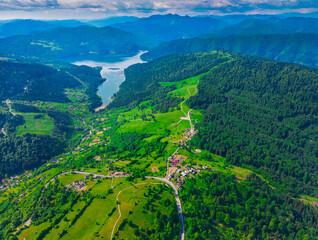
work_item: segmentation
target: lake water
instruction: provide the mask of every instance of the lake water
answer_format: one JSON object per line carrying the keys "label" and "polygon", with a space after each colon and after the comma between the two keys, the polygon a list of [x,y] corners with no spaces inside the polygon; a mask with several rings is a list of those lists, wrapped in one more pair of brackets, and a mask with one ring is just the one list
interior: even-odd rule
{"label": "lake water", "polygon": [[103,105],[111,103],[111,98],[119,89],[120,84],[125,81],[124,70],[130,66],[137,63],[144,63],[139,57],[146,52],[140,51],[137,55],[130,57],[121,57],[115,58],[107,62],[100,62],[88,60],[73,62],[73,64],[78,65],[84,65],[92,67],[96,67],[98,66],[102,67],[101,74],[102,77],[106,78],[106,80],[103,84],[99,86],[97,94],[102,98]]}

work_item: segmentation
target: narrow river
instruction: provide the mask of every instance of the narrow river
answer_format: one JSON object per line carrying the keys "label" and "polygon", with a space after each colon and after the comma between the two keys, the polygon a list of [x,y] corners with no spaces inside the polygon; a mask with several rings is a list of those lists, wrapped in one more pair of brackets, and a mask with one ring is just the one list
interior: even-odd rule
{"label": "narrow river", "polygon": [[99,62],[88,60],[73,62],[73,64],[78,65],[84,65],[92,67],[98,66],[102,67],[101,73],[102,77],[106,78],[106,80],[103,84],[99,86],[97,94],[102,98],[103,105],[107,105],[111,102],[111,98],[119,89],[120,84],[125,81],[124,70],[130,66],[137,63],[144,63],[139,57],[145,52],[141,51],[136,55],[131,57],[121,58],[116,58],[112,61],[106,62]]}

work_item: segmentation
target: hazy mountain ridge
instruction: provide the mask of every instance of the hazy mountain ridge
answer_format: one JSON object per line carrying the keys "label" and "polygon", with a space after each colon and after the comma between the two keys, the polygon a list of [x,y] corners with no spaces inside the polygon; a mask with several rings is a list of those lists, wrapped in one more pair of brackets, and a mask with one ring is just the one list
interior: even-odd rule
{"label": "hazy mountain ridge", "polygon": [[131,55],[136,53],[140,50],[145,50],[155,46],[155,43],[147,38],[138,36],[121,30],[109,27],[99,28],[88,26],[82,26],[80,27],[71,28],[63,27],[50,30],[29,35],[14,36],[2,39],[0,39],[0,50],[3,54],[30,57],[54,59],[80,59],[78,58],[89,59],[112,55]]}
{"label": "hazy mountain ridge", "polygon": [[53,20],[47,21],[43,20],[23,19],[16,19],[18,20],[5,21],[7,22],[0,23],[0,38],[9,37],[9,36],[18,35],[25,35],[37,32],[49,30],[54,28],[63,27],[78,27],[83,25],[87,25],[87,24],[79,21],[73,20]]}
{"label": "hazy mountain ridge", "polygon": [[155,59],[162,56],[173,54],[181,54],[195,52],[202,52],[222,49],[249,55],[262,56],[274,60],[295,63],[313,67],[318,67],[318,45],[316,44],[318,41],[318,34],[306,34],[298,33],[300,34],[280,35],[264,35],[242,36],[219,38],[213,38],[201,39],[197,38],[193,39],[177,40],[161,44],[157,47],[141,56],[145,60]]}
{"label": "hazy mountain ridge", "polygon": [[138,35],[151,37],[159,41],[168,41],[181,38],[191,38],[199,36],[205,34],[211,33],[221,29],[228,24],[222,20],[215,19],[208,17],[203,17],[201,18],[195,17],[174,15],[170,14],[166,15],[154,15],[147,18],[143,18],[130,22],[120,23],[112,25],[112,27],[127,31]]}
{"label": "hazy mountain ridge", "polygon": [[214,33],[202,37],[208,38],[211,37],[226,37],[242,35],[262,35],[283,34],[306,33],[318,33],[318,19],[316,18],[291,17],[289,18],[283,19],[275,17],[273,17],[266,19],[248,19],[231,26],[222,29]]}

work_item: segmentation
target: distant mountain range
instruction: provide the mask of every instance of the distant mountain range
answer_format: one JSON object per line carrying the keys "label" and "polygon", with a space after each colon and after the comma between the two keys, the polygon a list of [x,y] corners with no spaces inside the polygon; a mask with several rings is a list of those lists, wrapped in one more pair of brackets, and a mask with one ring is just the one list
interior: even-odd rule
{"label": "distant mountain range", "polygon": [[215,32],[227,26],[227,24],[225,21],[208,17],[198,17],[182,16],[170,14],[165,15],[154,15],[147,18],[142,18],[134,21],[115,24],[111,25],[112,27],[127,31],[138,35],[151,37],[161,42],[185,38],[190,38],[197,37],[201,35]]}
{"label": "distant mountain range", "polygon": [[200,39],[198,38],[193,39],[177,40],[161,44],[157,47],[142,56],[142,59],[147,60],[155,59],[166,55],[203,52],[222,49],[249,55],[261,56],[278,61],[281,61],[295,63],[313,67],[318,67],[318,34],[310,34],[301,33],[297,34],[293,34],[283,35],[279,34],[271,35],[236,36],[235,37],[215,38]]}
{"label": "distant mountain range", "polygon": [[223,37],[243,35],[248,35],[271,34],[282,34],[305,33],[318,33],[318,18],[307,18],[295,17],[283,19],[278,18],[272,17],[268,19],[251,19],[245,20],[237,24],[230,26],[224,28],[217,32],[203,36],[207,38],[210,37]]}
{"label": "distant mountain range", "polygon": [[13,57],[21,56],[26,57],[30,57],[65,60],[66,59],[93,59],[102,58],[111,55],[132,55],[136,53],[140,50],[144,50],[149,49],[158,44],[154,41],[150,41],[148,38],[137,36],[131,33],[109,27],[99,28],[88,26],[82,26],[80,27],[69,27],[57,28],[29,35],[21,35],[0,39],[0,51],[3,55]]}
{"label": "distant mountain range", "polygon": [[138,17],[130,16],[124,16],[120,17],[112,17],[103,19],[85,20],[81,20],[84,22],[93,26],[98,27],[102,27],[109,26],[113,24],[128,22],[134,21],[139,19]]}
{"label": "distant mountain range", "polygon": [[0,22],[0,38],[16,35],[23,35],[30,34],[36,32],[48,30],[59,27],[76,27],[84,25],[88,25],[87,24],[79,21],[73,20],[57,20],[47,21],[35,20],[27,19],[25,20],[21,19],[17,19],[19,20],[5,21]]}

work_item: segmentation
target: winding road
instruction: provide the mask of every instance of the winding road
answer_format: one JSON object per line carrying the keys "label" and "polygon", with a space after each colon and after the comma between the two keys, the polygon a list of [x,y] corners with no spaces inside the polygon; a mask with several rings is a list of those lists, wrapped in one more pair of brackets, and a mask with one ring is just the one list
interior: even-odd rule
{"label": "winding road", "polygon": [[184,240],[185,236],[185,230],[183,216],[182,207],[180,199],[178,194],[178,190],[173,183],[164,178],[154,177],[150,176],[146,176],[145,178],[150,179],[154,179],[165,182],[166,183],[171,187],[172,187],[175,193],[175,197],[177,206],[178,213],[181,227],[180,240]]}
{"label": "winding road", "polygon": [[[14,117],[16,114],[17,113],[13,113],[10,105],[10,101],[8,98],[6,101],[6,105],[8,106],[10,114],[11,113]],[[4,128],[5,127],[1,128],[1,131],[4,135],[5,137],[7,135],[5,131],[4,132]]]}

